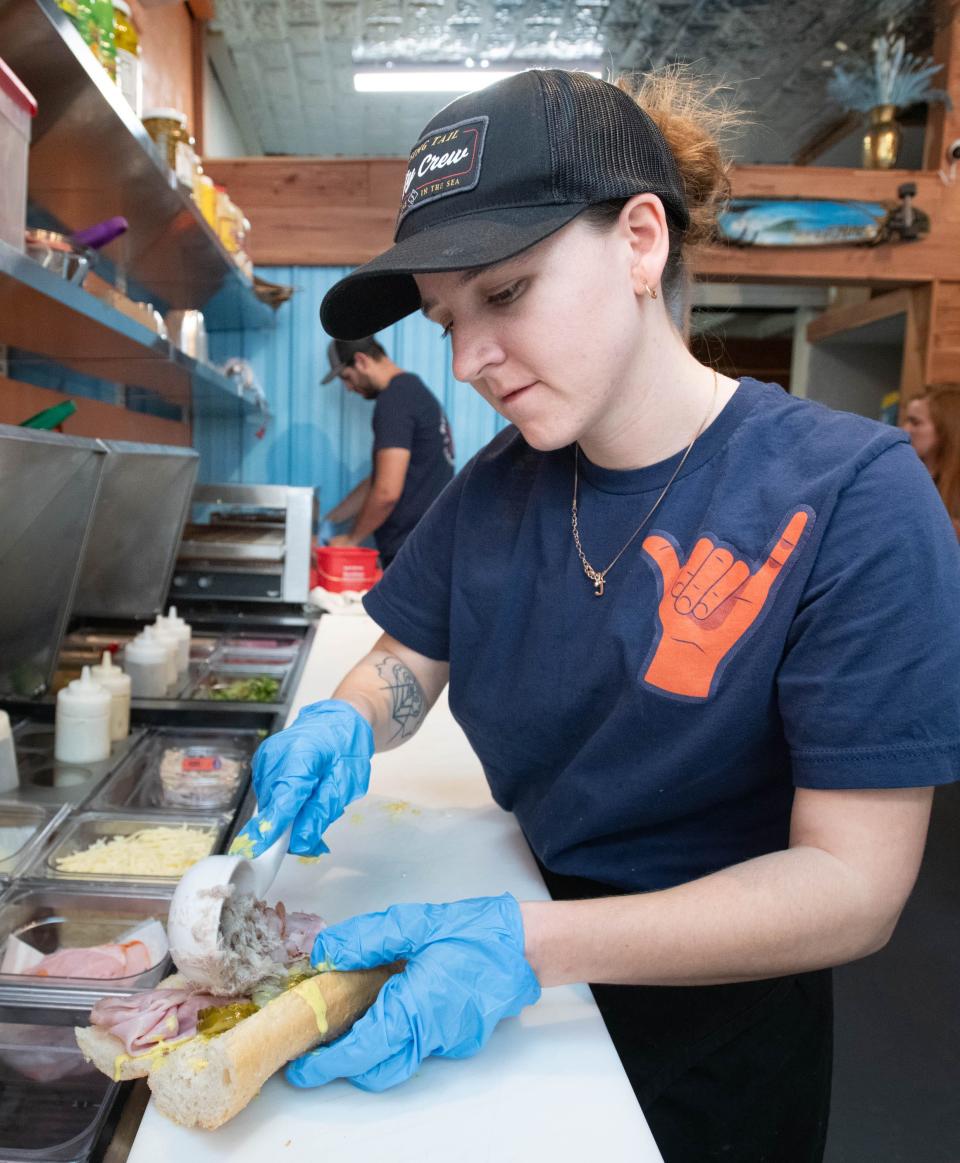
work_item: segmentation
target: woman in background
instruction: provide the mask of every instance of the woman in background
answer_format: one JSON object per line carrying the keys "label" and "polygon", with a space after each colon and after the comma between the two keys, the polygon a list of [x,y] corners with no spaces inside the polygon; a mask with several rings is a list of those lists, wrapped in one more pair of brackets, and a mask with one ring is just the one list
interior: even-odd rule
{"label": "woman in background", "polygon": [[902,426],[909,436],[914,449],[930,473],[951,518],[955,532],[960,541],[960,383],[935,387],[909,401]]}

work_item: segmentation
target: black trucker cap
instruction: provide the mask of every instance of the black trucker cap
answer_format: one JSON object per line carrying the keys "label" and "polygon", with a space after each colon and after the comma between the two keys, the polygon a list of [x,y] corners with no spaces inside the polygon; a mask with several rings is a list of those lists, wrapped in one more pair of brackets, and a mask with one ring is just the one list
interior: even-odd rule
{"label": "black trucker cap", "polygon": [[480,268],[511,258],[557,231],[591,205],[644,192],[654,193],[662,200],[670,224],[682,230],[690,223],[678,166],[657,126],[627,93],[586,73],[533,68],[451,102],[430,121],[411,151],[392,248],[351,273],[329,290],[321,305],[321,323],[329,335],[352,340],[387,327],[420,308],[420,296],[411,274]]}
{"label": "black trucker cap", "polygon": [[329,366],[329,372],[319,381],[323,385],[329,384],[347,368],[351,366],[356,355],[361,353],[371,355],[382,351],[374,336],[358,337],[350,341],[337,339],[330,341],[327,351]]}

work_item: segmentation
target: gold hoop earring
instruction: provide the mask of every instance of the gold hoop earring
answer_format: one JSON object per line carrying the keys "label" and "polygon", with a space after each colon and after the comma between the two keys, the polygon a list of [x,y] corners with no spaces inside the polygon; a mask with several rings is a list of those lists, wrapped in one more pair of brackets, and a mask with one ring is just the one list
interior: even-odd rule
{"label": "gold hoop earring", "polygon": [[658,296],[656,289],[651,287],[648,283],[644,282],[644,288],[646,292],[651,300],[656,300]]}

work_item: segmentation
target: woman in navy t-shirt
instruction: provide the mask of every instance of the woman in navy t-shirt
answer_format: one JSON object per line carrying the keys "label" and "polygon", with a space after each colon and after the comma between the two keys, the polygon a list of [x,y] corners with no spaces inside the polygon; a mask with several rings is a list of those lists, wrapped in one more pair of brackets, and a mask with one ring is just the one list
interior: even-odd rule
{"label": "woman in navy t-shirt", "polygon": [[876,951],[888,940],[918,872],[934,785],[956,779],[959,752],[960,562],[944,508],[901,432],[790,397],[777,386],[719,376],[691,356],[673,319],[685,294],[684,248],[708,238],[728,185],[707,107],[674,76],[649,82],[637,96],[583,74],[534,69],[457,100],[433,118],[411,152],[394,247],[332,288],[321,309],[325,330],[347,339],[372,332],[419,308],[449,337],[454,371],[512,422],[457,475],[407,541],[365,606],[386,633],[335,692],[261,747],[253,770],[260,811],[246,833],[259,846],[292,823],[291,852],[323,852],[322,832],[367,787],[370,754],[409,739],[448,680],[450,706],[481,760],[497,802],[516,813],[555,900],[519,903],[508,895],[432,906],[406,905],[334,926],[319,937],[313,958],[344,969],[403,957],[408,963],[347,1037],[290,1065],[287,1076],[305,1087],[343,1076],[371,1090],[403,1082],[429,1053],[461,1058],[480,1049],[498,1020],[536,1001],[543,986],[589,981],[665,1160],[812,1161],[822,1157],[830,1090],[831,1008],[829,967]]}

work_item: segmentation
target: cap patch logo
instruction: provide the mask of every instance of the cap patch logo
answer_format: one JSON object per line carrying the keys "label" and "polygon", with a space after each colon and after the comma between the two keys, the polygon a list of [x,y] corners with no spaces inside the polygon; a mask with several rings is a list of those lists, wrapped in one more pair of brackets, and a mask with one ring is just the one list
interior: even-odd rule
{"label": "cap patch logo", "polygon": [[445,127],[435,129],[421,138],[412,150],[406,174],[397,226],[410,211],[434,200],[474,189],[479,181],[485,133],[490,119],[486,116],[479,116]]}

